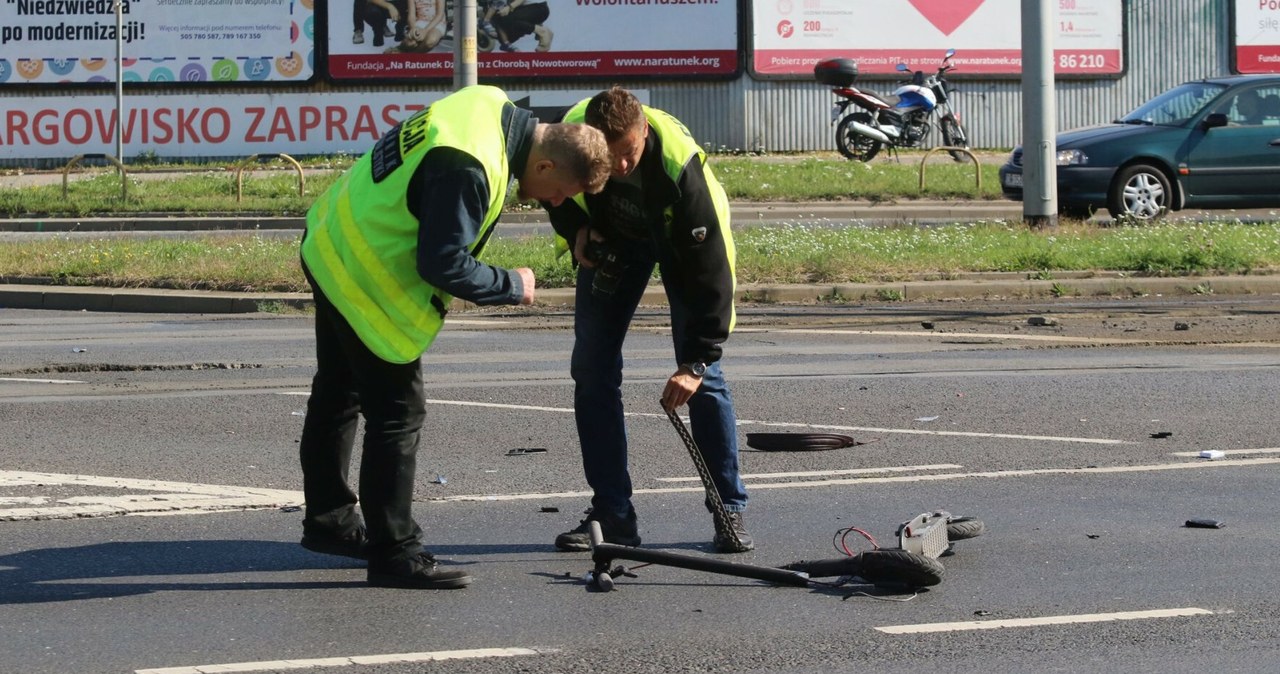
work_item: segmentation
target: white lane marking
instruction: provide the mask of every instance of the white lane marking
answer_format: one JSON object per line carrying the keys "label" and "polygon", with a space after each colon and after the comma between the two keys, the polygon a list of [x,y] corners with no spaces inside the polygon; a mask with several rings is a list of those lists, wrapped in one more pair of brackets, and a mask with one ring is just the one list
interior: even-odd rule
{"label": "white lane marking", "polygon": [[[963,467],[957,464],[930,464],[928,465],[903,466],[850,469],[843,469],[818,471],[779,472],[771,473],[743,474],[739,476],[744,480],[786,478],[797,477],[818,477],[832,475],[872,474],[898,472],[905,472],[925,470],[958,469]],[[678,477],[656,478],[658,482],[684,482],[699,481],[700,477]]]}
{"label": "white lane marking", "polygon": [[[146,492],[139,494],[122,494],[86,495],[63,498],[39,507],[0,508],[0,521],[73,518],[99,516],[189,514],[299,506],[303,504],[303,493],[295,491],[96,476],[15,471],[0,471],[0,488],[50,485],[89,487]],[[35,507],[44,501],[26,501]]]}
{"label": "white lane marking", "polygon": [[[768,427],[816,429],[822,430],[941,436],[1012,439],[1112,445],[1133,444],[1129,441],[1114,439],[991,433],[981,432],[946,431],[914,429],[903,429],[780,422],[772,422],[740,419],[736,422],[739,426],[756,425]],[[494,408],[501,409],[572,413],[572,408],[538,406],[452,400],[426,399],[427,404]],[[626,412],[625,416],[659,418],[666,419],[665,414],[634,412]],[[281,395],[310,395],[306,392],[280,392]]]}
{"label": "white lane marking", "polygon": [[[972,478],[996,478],[1047,475],[1124,473],[1264,465],[1280,463],[1280,458],[1259,458],[1132,466],[1034,469],[873,477],[852,478],[771,483],[752,483],[751,489],[781,489],[892,483],[940,481]],[[433,497],[425,500],[439,502],[474,501],[507,501],[590,497],[593,493],[584,491],[570,492],[473,495],[463,495],[443,497]],[[704,491],[703,486],[693,487],[674,487],[635,489],[633,494],[700,493]]]}
{"label": "white lane marking", "polygon": [[[1280,448],[1256,448],[1252,449],[1220,450],[1226,455],[1270,454],[1280,453]],[[1172,456],[1189,457],[1198,457],[1200,453],[1196,451],[1194,452],[1175,452],[1171,453]]]}
{"label": "white lane marking", "polygon": [[537,649],[511,647],[372,655],[232,663],[134,670],[136,674],[204,674],[238,672],[252,672],[308,669],[357,665],[375,665],[393,663],[406,663],[535,655],[555,653],[558,649]]}
{"label": "white lane marking", "polygon": [[1000,333],[934,332],[883,330],[829,329],[781,329],[759,328],[741,328],[734,331],[740,333],[806,334],[823,335],[856,335],[912,337],[941,339],[974,338],[1022,341],[1057,342],[1079,342],[1109,344],[1149,344],[1151,340],[1116,338],[1096,338],[1025,334],[1017,335]]}
{"label": "white lane marking", "polygon": [[1213,611],[1192,607],[1184,608],[1123,612],[1053,616],[1033,618],[980,621],[970,621],[905,625],[881,626],[873,629],[890,634],[912,634],[997,629],[1003,628],[1088,623],[1163,618],[1215,615]]}
{"label": "white lane marking", "polygon": [[49,500],[45,497],[0,497],[0,506],[7,505],[24,504],[31,505],[45,503]]}
{"label": "white lane marking", "polygon": [[84,381],[70,380],[48,379],[22,378],[4,377],[0,377],[0,381],[31,383],[62,384],[84,384]]}

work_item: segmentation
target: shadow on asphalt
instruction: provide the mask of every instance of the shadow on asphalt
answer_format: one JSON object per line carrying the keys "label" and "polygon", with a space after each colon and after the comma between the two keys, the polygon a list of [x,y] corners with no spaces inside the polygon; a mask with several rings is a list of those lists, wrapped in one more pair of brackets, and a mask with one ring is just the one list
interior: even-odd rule
{"label": "shadow on asphalt", "polygon": [[[285,589],[335,589],[366,586],[363,570],[364,562],[308,552],[295,543],[243,540],[201,540],[197,541],[133,542],[115,542],[63,548],[36,549],[0,556],[0,604],[45,603],[141,595],[166,591],[231,591]],[[252,581],[239,577],[221,582],[212,581],[207,577],[215,575],[356,568],[361,572],[349,582],[319,581]]]}

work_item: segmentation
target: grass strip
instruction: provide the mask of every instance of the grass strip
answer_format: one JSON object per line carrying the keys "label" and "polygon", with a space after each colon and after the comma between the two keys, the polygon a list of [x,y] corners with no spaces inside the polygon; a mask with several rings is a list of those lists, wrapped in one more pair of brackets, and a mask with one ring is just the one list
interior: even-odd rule
{"label": "grass strip", "polygon": [[[1020,272],[1045,280],[1062,271],[1113,271],[1150,276],[1245,274],[1280,268],[1280,223],[1256,224],[1225,220],[1202,224],[1170,223],[1135,227],[1107,227],[1070,223],[1049,231],[1030,230],[1020,224],[997,222],[932,226],[853,226],[841,228],[801,223],[746,228],[736,233],[738,283],[743,284],[838,283],[901,280],[921,276],[944,277],[969,272]],[[210,289],[238,291],[304,291],[306,287],[299,267],[297,241],[241,234],[185,239],[55,238],[8,242],[0,247],[0,278],[7,281],[49,280],[68,285]],[[574,275],[567,256],[555,258],[551,237],[496,238],[486,247],[485,261],[503,267],[531,266],[542,288],[571,287]]]}

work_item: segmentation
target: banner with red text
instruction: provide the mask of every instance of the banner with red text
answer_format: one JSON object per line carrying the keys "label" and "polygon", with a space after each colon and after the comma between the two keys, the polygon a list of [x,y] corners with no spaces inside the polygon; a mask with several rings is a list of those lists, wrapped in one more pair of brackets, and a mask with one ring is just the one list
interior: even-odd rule
{"label": "banner with red text", "polygon": [[122,80],[126,82],[188,82],[305,81],[313,76],[314,52],[312,0],[123,0],[118,30],[115,0],[0,0],[4,19],[0,23],[0,84],[116,82],[117,41],[122,55]]}
{"label": "banner with red text", "polygon": [[[835,57],[854,58],[863,74],[895,74],[897,63],[905,63],[913,70],[929,70],[937,66],[948,48],[956,49],[955,64],[957,74],[1020,74],[1022,70],[1021,45],[1021,0],[753,0],[750,72],[761,77],[812,77],[815,62]],[[1123,72],[1123,0],[1052,0],[1054,11],[1056,73],[1074,75],[1115,75]]]}
{"label": "banner with red text", "polygon": [[[239,157],[257,154],[322,155],[365,153],[379,137],[400,121],[449,93],[442,92],[323,93],[214,95],[210,94],[130,96],[125,101],[123,162],[144,153],[163,158]],[[68,159],[79,154],[116,153],[116,113],[114,96],[55,96],[6,99],[6,108],[0,118],[0,159]],[[546,121],[569,106],[598,92],[594,90],[531,92],[507,91],[512,100]],[[643,102],[648,101],[648,91],[638,90],[635,95]]]}
{"label": "banner with red text", "polygon": [[[478,0],[478,74],[482,78],[590,78],[644,76],[682,77],[731,76],[738,72],[738,0]],[[329,77],[334,80],[452,79],[454,73],[453,0],[381,0],[393,9],[386,10],[372,0],[331,0],[327,4]]]}
{"label": "banner with red text", "polygon": [[1235,72],[1245,74],[1280,73],[1280,0],[1234,0],[1234,60]]}

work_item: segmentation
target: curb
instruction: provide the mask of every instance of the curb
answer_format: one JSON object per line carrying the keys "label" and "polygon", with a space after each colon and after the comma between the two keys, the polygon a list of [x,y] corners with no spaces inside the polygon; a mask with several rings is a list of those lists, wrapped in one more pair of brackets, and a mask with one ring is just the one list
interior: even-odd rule
{"label": "curb", "polygon": [[[735,226],[793,220],[830,220],[851,221],[866,220],[900,222],[950,220],[1022,219],[1022,206],[1020,202],[996,201],[961,201],[948,202],[936,201],[868,202],[735,202],[731,204],[731,220]],[[194,232],[216,230],[303,230],[306,217],[240,216],[172,216],[152,214],[140,214],[128,217],[49,218],[20,218],[0,220],[0,232],[29,233],[70,232]],[[499,224],[550,225],[543,210],[504,212]]]}
{"label": "curb", "polygon": [[[793,285],[750,284],[738,286],[737,301],[743,304],[812,304],[858,302],[888,303],[920,301],[1066,298],[1219,295],[1280,296],[1280,276],[1130,277],[1119,275],[1066,275],[1054,280],[1026,279],[1025,275],[1015,274],[979,274],[964,278],[941,280],[916,280],[868,283]],[[0,286],[0,308],[116,312],[226,314],[263,312],[282,307],[298,309],[310,307],[312,300],[310,293],[269,293],[125,288],[77,287],[11,284]],[[537,292],[537,307],[571,307],[574,303],[574,288],[557,288]],[[666,306],[666,297],[660,284],[648,288],[640,303],[645,306]],[[472,304],[455,299],[452,309],[461,312],[474,308]]]}

